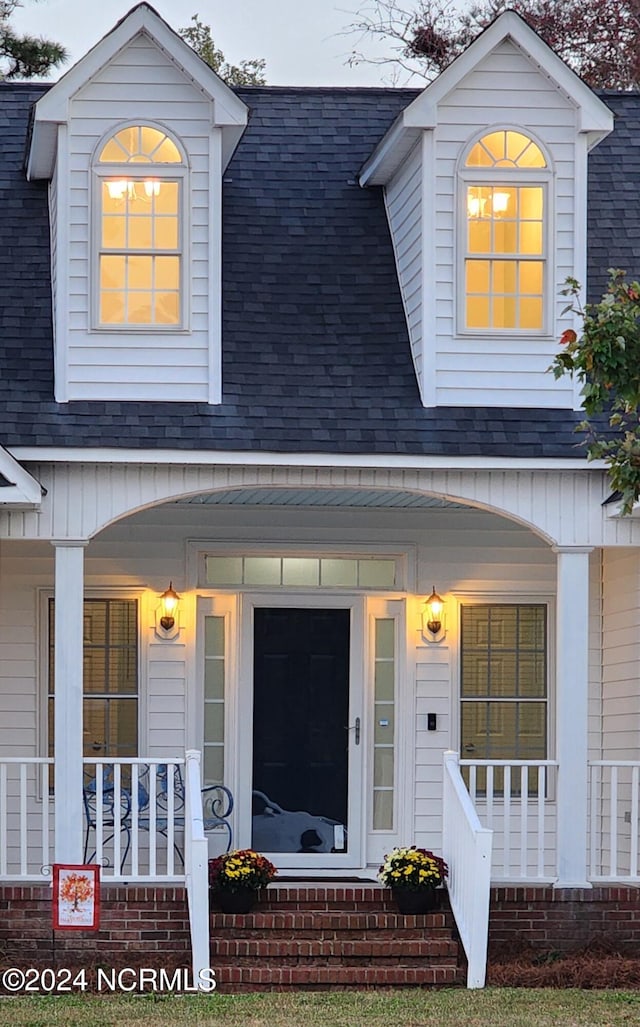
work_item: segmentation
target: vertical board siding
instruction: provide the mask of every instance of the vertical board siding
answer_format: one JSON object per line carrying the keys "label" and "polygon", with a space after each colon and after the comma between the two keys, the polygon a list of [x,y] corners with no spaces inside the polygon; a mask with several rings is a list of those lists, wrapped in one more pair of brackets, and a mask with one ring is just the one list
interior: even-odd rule
{"label": "vertical board siding", "polygon": [[[569,385],[556,383],[546,371],[556,351],[560,313],[565,302],[559,293],[567,276],[575,273],[574,248],[574,177],[587,171],[576,165],[575,146],[576,123],[574,107],[509,39],[504,41],[440,104],[436,145],[437,178],[434,193],[434,219],[436,226],[435,265],[432,276],[435,283],[437,332],[436,379],[436,405],[472,405],[538,407],[573,407],[573,390]],[[547,338],[525,337],[500,338],[460,336],[457,331],[456,298],[463,290],[454,215],[457,204],[457,163],[467,143],[485,126],[513,127],[530,133],[547,147],[554,165],[548,205],[553,210],[555,193],[555,234],[548,242],[548,291],[553,298],[553,315]],[[505,364],[505,350],[515,358]]]}
{"label": "vertical board siding", "polygon": [[[69,169],[70,223],[67,228],[69,235],[69,261],[61,280],[68,282],[68,298],[61,295],[54,281],[54,304],[66,303],[69,311],[67,399],[207,401],[209,394],[209,233],[218,213],[209,211],[209,144],[211,133],[211,105],[201,92],[147,36],[139,36],[123,49],[76,94],[70,104]],[[93,197],[91,163],[98,143],[117,123],[133,119],[164,124],[177,136],[186,151],[189,165],[183,199],[184,223],[192,222],[183,242],[187,271],[184,281],[185,321],[191,331],[129,332],[91,331],[91,301],[93,269],[91,265],[91,222]],[[60,227],[52,223],[53,246]],[[164,357],[156,359],[159,347]]]}
{"label": "vertical board siding", "polygon": [[406,162],[386,189],[385,197],[400,286],[408,327],[413,360],[421,392],[423,383],[422,374],[423,355],[422,350],[422,258],[422,212],[421,208],[422,172],[421,147],[416,145]]}

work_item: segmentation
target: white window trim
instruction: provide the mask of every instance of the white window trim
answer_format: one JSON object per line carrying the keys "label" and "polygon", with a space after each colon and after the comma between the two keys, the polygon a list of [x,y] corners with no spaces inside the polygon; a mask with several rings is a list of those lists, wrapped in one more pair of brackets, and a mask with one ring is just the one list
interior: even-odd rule
{"label": "white window trim", "polygon": [[461,759],[466,757],[460,752],[461,744],[461,705],[462,701],[461,688],[461,643],[462,639],[461,622],[461,607],[475,605],[545,605],[547,610],[546,621],[547,638],[546,669],[547,679],[546,714],[547,748],[545,759],[555,759],[556,745],[555,720],[556,696],[555,667],[555,639],[556,607],[555,598],[547,593],[539,595],[532,593],[476,593],[456,592],[451,595],[457,607],[450,620],[455,624],[456,637],[451,639],[452,678],[456,685],[452,690],[451,731],[452,747],[460,753]]}
{"label": "white window trim", "polygon": [[[555,169],[547,147],[527,128],[512,124],[499,124],[484,127],[463,146],[456,168],[456,183],[454,193],[455,210],[454,255],[454,284],[456,328],[455,334],[459,337],[479,339],[512,338],[546,340],[553,338],[554,313],[555,251],[556,222],[555,203]],[[543,264],[543,324],[540,330],[509,328],[468,328],[465,323],[466,301],[465,260],[467,256],[467,230],[466,189],[471,184],[490,186],[527,185],[539,185],[543,187],[543,253],[541,257]],[[481,139],[495,131],[515,131],[525,135],[540,148],[548,166],[539,169],[471,168],[465,167],[465,162],[472,148]]]}
{"label": "white window trim", "polygon": [[[190,212],[192,208],[189,165],[184,147],[174,133],[161,123],[146,118],[115,124],[101,138],[92,156],[90,167],[90,217],[89,236],[90,240],[89,269],[89,329],[92,334],[133,334],[137,335],[174,334],[186,334],[190,332],[191,308],[189,283],[191,279],[190,258]],[[181,261],[180,284],[180,318],[177,324],[101,324],[100,319],[100,285],[99,276],[100,256],[104,252],[101,244],[102,226],[102,180],[114,177],[134,180],[152,177],[178,182],[178,220],[179,230],[178,249],[168,255],[178,255]],[[104,163],[99,161],[99,156],[107,142],[123,129],[141,124],[160,130],[175,144],[182,158],[182,163]]]}

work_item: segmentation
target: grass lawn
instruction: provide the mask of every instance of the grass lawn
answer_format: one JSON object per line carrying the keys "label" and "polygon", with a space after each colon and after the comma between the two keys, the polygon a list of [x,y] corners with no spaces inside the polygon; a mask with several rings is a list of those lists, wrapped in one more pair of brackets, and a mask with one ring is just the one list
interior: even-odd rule
{"label": "grass lawn", "polygon": [[140,996],[26,996],[0,999],[0,1024],[16,1027],[156,1027],[207,1027],[220,1024],[224,1027],[620,1027],[636,1027],[640,1022],[640,992],[490,988],[483,991],[468,992],[462,989],[432,991],[420,990],[320,993],[189,996],[144,994]]}

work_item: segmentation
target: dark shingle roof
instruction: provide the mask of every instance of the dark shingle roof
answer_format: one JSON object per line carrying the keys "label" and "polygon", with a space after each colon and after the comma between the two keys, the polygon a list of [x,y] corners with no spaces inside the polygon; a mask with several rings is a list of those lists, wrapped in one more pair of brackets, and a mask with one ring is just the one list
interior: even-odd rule
{"label": "dark shingle roof", "polygon": [[[425,410],[421,405],[412,364],[381,190],[359,188],[356,172],[402,108],[416,95],[414,90],[257,88],[239,91],[251,109],[250,125],[226,174],[224,187],[223,402],[219,407],[198,404],[76,402],[60,405],[53,401],[53,366],[46,183],[26,183],[22,165],[30,107],[46,87],[26,84],[0,85],[0,442],[6,446],[92,446],[259,451],[563,457],[581,454],[573,428],[581,417],[564,411],[458,407]],[[595,151],[591,176],[590,221],[593,280],[612,262],[640,269],[640,236],[637,205],[632,202],[640,170],[640,96],[606,96],[619,117],[615,133]]]}

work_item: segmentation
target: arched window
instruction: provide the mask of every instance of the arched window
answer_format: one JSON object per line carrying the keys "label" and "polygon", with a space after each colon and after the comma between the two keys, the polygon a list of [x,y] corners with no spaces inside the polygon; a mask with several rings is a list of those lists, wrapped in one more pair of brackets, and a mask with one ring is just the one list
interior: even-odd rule
{"label": "arched window", "polygon": [[123,326],[138,328],[182,327],[184,322],[182,281],[184,236],[183,193],[186,162],[176,143],[160,128],[143,124],[134,124],[121,128],[101,146],[94,167],[99,192],[99,212],[97,229],[98,271],[97,327],[105,328]]}
{"label": "arched window", "polygon": [[471,146],[461,169],[464,269],[464,309],[462,313],[462,328],[475,332],[502,330],[539,334],[545,331],[545,304],[547,269],[548,162],[539,146],[528,135],[509,129],[488,132]]}

